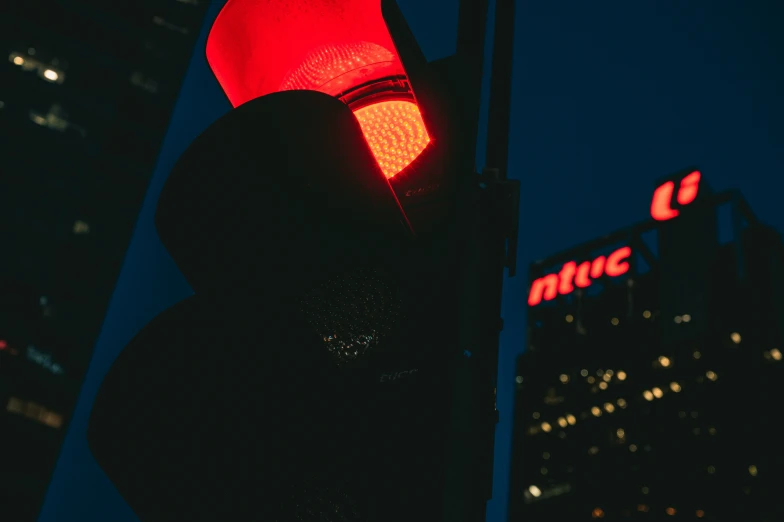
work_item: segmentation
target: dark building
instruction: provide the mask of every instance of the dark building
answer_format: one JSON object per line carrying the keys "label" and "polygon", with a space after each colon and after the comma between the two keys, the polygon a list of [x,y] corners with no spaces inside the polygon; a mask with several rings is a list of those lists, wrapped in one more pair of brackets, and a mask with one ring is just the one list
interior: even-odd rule
{"label": "dark building", "polygon": [[142,0],[135,2],[83,0],[27,0],[3,3],[0,25],[0,243],[0,422],[3,458],[0,464],[0,520],[12,522],[34,520],[44,496],[72,410],[182,81],[206,12],[208,0]]}
{"label": "dark building", "polygon": [[[778,417],[784,384],[784,360],[782,294],[784,279],[784,247],[780,235],[757,221],[738,193],[711,194],[706,185],[701,195],[670,219],[642,223],[532,265],[528,348],[518,361],[509,521],[540,522],[552,520],[649,520],[784,521],[784,507],[778,499],[784,453]],[[727,242],[719,239],[725,216],[733,237]]]}

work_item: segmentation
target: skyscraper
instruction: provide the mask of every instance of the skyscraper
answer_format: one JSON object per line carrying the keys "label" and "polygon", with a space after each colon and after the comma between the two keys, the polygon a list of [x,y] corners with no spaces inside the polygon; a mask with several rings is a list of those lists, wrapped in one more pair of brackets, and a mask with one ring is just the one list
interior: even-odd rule
{"label": "skyscraper", "polygon": [[184,75],[207,8],[207,0],[144,0],[134,3],[87,0],[32,0],[9,4],[0,18],[0,43],[5,59],[0,60],[0,236],[2,247],[0,263],[0,390],[3,457],[0,467],[0,520],[33,521],[39,509],[112,289]]}
{"label": "skyscraper", "polygon": [[[660,208],[671,212],[657,212],[656,196],[651,210],[655,220],[645,221],[531,266],[528,348],[518,361],[510,506],[510,521],[540,522],[547,520],[666,520],[683,519],[769,521],[784,519],[784,511],[776,496],[784,454],[778,432],[777,403],[784,390],[784,358],[781,291],[784,280],[784,245],[779,234],[760,223],[737,192],[712,194],[702,179],[691,195],[672,190],[674,185],[688,186],[688,172],[662,181]],[[731,232],[729,242],[720,233],[725,227]]]}

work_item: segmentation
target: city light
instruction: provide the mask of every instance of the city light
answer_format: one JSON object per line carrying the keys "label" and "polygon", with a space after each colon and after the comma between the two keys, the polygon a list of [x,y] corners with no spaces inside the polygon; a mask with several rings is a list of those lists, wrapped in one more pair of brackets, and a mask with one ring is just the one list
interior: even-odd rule
{"label": "city light", "polygon": [[557,421],[560,427],[565,428],[567,427],[568,423],[565,417],[559,417]]}
{"label": "city light", "polygon": [[569,382],[569,376],[566,374],[561,374],[559,378],[560,382],[564,383],[564,384]]}
{"label": "city light", "polygon": [[735,332],[731,333],[730,337],[733,343],[738,344],[740,344],[741,340],[741,336],[739,333]]}
{"label": "city light", "polygon": [[643,393],[643,397],[648,401],[652,401],[654,398],[654,396],[652,392],[648,390],[645,390]]}
{"label": "city light", "polygon": [[45,69],[43,73],[44,78],[50,81],[55,81],[59,78],[59,74],[55,71],[51,69]]}
{"label": "city light", "polygon": [[574,415],[570,414],[569,413],[566,417],[567,422],[571,425],[575,425],[576,423],[576,418]]}
{"label": "city light", "polygon": [[671,365],[671,361],[668,357],[664,356],[659,356],[658,361],[661,367],[666,368],[670,366]]}
{"label": "city light", "polygon": [[685,323],[687,323],[691,321],[691,317],[689,314],[686,314],[682,315],[682,321]]}
{"label": "city light", "polygon": [[647,319],[651,318],[651,313],[649,310],[645,310],[642,315],[643,315],[644,318]]}
{"label": "city light", "polygon": [[660,398],[663,396],[663,392],[659,387],[655,387],[651,390],[654,397],[659,398]]}
{"label": "city light", "polygon": [[598,417],[602,415],[602,412],[600,408],[596,406],[595,406],[591,408],[591,413],[596,417]]}
{"label": "city light", "polygon": [[757,468],[755,465],[751,465],[748,469],[750,475],[753,476],[757,476],[758,472]]}
{"label": "city light", "polygon": [[677,382],[671,382],[670,384],[670,388],[673,392],[677,393],[681,391],[682,388],[681,387]]}
{"label": "city light", "polygon": [[627,376],[626,372],[622,371],[617,372],[617,376],[618,380],[623,381],[625,380]]}
{"label": "city light", "polygon": [[574,319],[573,315],[569,314],[568,313],[565,317],[566,322],[568,323],[572,323],[574,320]]}
{"label": "city light", "polygon": [[718,376],[717,375],[715,372],[708,370],[705,375],[708,379],[712,381],[716,381]]}
{"label": "city light", "polygon": [[602,382],[598,385],[601,390],[605,390],[608,388],[608,384],[606,382]]}
{"label": "city light", "polygon": [[604,409],[609,413],[611,413],[615,411],[615,406],[611,403],[608,402],[604,404]]}
{"label": "city light", "polygon": [[534,497],[540,497],[542,493],[540,489],[535,485],[531,485],[528,489],[529,493]]}
{"label": "city light", "polygon": [[776,348],[774,348],[769,351],[770,355],[774,360],[779,361],[782,359],[782,353]]}
{"label": "city light", "polygon": [[611,324],[614,326],[617,326],[619,323],[619,319],[615,317],[614,316],[611,320]]}
{"label": "city light", "polygon": [[551,431],[552,430],[552,426],[547,422],[543,422],[541,425],[541,429],[545,432],[547,433]]}

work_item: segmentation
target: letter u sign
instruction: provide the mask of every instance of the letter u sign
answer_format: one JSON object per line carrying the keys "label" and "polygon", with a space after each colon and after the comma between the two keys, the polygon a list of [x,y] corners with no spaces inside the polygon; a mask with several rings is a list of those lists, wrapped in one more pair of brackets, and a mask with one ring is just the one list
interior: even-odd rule
{"label": "letter u sign", "polygon": [[[657,188],[654,193],[651,205],[651,217],[658,221],[665,221],[677,217],[681,211],[672,208],[673,197],[675,190],[675,181],[668,181]],[[694,171],[681,179],[678,191],[676,197],[677,203],[682,206],[687,205],[694,201],[698,194],[701,175],[699,171]]]}

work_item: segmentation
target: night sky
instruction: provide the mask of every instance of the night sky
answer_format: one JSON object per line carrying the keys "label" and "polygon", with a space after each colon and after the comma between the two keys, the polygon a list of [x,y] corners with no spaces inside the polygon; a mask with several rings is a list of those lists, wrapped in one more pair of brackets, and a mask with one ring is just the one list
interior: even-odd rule
{"label": "night sky", "polygon": [[[760,219],[784,231],[784,213],[780,208],[784,154],[784,78],[781,65],[784,61],[784,3],[771,0],[674,0],[534,1],[518,0],[512,111],[510,176],[522,180],[519,275],[506,283],[504,303],[505,330],[502,337],[498,397],[501,419],[496,440],[495,492],[488,513],[488,522],[505,522],[514,364],[524,345],[526,266],[532,261],[646,218],[655,179],[695,164],[715,190],[739,187]],[[179,154],[208,124],[229,109],[199,50],[195,55],[164,146],[64,447],[40,521],[121,522],[137,520],[90,457],[84,438],[87,417],[100,380],[121,348],[153,317],[191,292],[153,233],[152,216],[160,187]],[[398,0],[429,60],[454,53],[458,0]]]}

